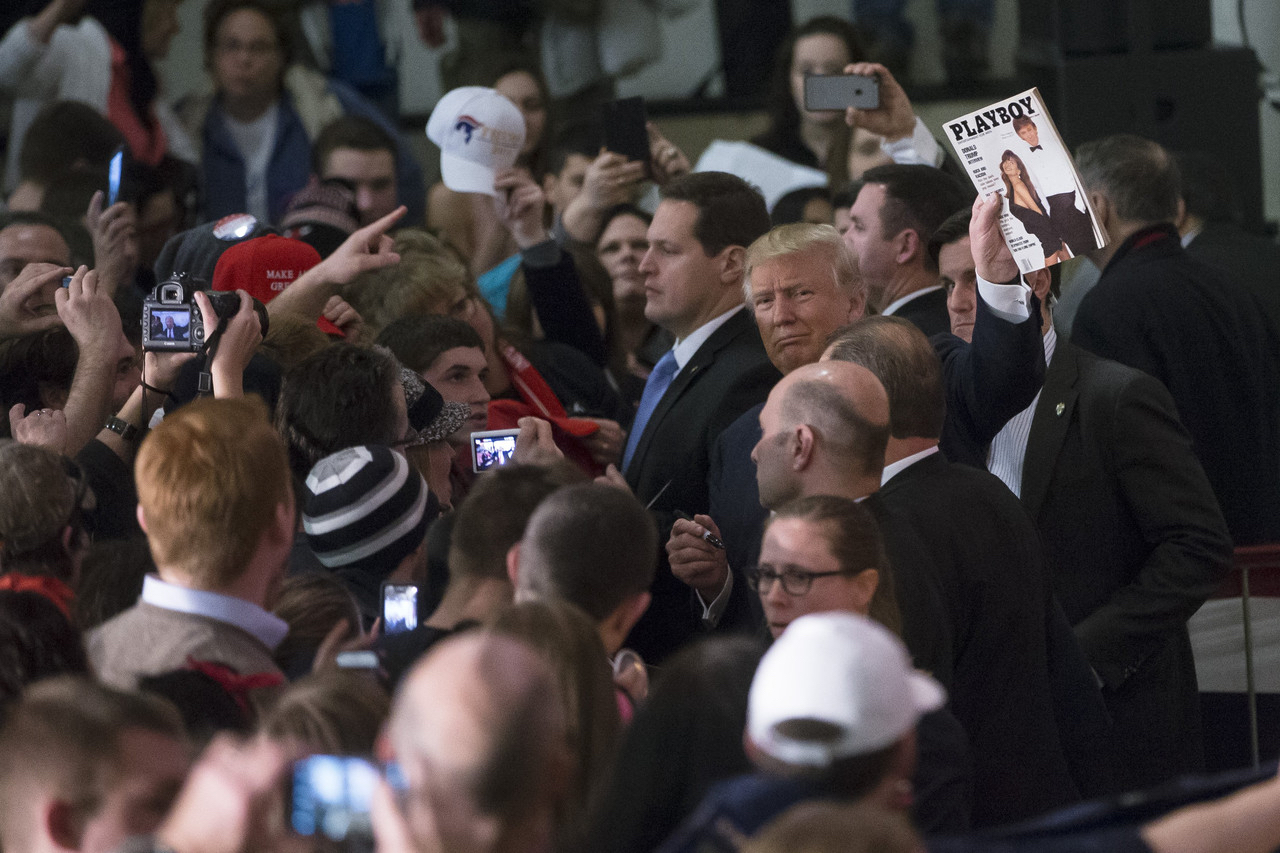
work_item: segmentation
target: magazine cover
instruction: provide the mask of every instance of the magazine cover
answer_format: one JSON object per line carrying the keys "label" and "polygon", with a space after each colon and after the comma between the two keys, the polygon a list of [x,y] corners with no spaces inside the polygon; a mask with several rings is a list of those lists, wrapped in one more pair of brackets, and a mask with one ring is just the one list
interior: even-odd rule
{"label": "magazine cover", "polygon": [[1005,239],[1022,273],[1044,268],[1105,245],[1108,239],[1086,197],[1069,153],[1043,103],[1036,88],[946,123],[943,129],[979,193],[984,196],[996,191],[1004,200],[1001,225]]}

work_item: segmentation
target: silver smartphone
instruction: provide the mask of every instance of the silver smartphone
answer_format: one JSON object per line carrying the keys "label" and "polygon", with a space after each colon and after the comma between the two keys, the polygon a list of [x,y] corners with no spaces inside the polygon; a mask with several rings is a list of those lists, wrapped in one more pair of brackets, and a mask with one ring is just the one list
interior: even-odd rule
{"label": "silver smartphone", "polygon": [[871,76],[850,74],[848,75],[805,75],[804,80],[804,106],[806,110],[843,110],[849,107],[861,109],[874,109],[879,107],[880,101],[878,80]]}

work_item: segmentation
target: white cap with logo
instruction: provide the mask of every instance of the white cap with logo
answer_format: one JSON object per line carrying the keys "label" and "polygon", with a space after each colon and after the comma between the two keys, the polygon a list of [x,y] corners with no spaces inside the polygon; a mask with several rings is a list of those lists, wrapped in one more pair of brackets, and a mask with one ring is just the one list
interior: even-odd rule
{"label": "white cap with logo", "polygon": [[453,191],[498,195],[493,186],[496,173],[514,165],[525,140],[525,128],[522,114],[514,104],[492,88],[471,86],[457,88],[445,94],[436,105],[427,123],[426,136],[441,149],[441,171],[444,184]]}
{"label": "white cap with logo", "polygon": [[[838,759],[871,753],[889,747],[909,731],[923,714],[938,709],[946,702],[945,690],[932,678],[913,669],[910,656],[902,642],[883,626],[865,617],[844,611],[805,615],[793,621],[763,657],[750,687],[747,730],[751,741],[766,754],[786,764],[823,767]],[[810,720],[829,725],[836,733],[826,740],[801,739],[790,724]]]}

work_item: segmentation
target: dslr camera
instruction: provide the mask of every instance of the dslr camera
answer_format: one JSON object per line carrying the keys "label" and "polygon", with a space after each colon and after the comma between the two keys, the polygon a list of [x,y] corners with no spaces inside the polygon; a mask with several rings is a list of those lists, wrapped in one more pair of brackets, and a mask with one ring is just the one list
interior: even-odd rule
{"label": "dslr camera", "polygon": [[[195,288],[190,284],[186,273],[175,273],[170,279],[157,285],[148,298],[143,301],[142,326],[143,350],[148,351],[187,352],[203,352],[205,345],[205,337],[202,313],[194,298]],[[205,290],[215,314],[222,319],[229,319],[238,312],[240,304],[238,293]],[[255,298],[254,305],[264,337],[268,328],[268,319],[265,306]]]}

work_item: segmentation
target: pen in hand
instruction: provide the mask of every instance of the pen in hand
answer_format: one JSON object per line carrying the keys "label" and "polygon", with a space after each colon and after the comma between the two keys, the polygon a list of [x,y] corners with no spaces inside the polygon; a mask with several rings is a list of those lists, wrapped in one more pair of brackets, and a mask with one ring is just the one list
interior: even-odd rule
{"label": "pen in hand", "polygon": [[[704,528],[704,531],[701,538],[716,549],[725,550],[725,546],[722,540]],[[684,520],[697,523],[693,517],[686,513],[680,510],[675,510],[675,515]]]}

